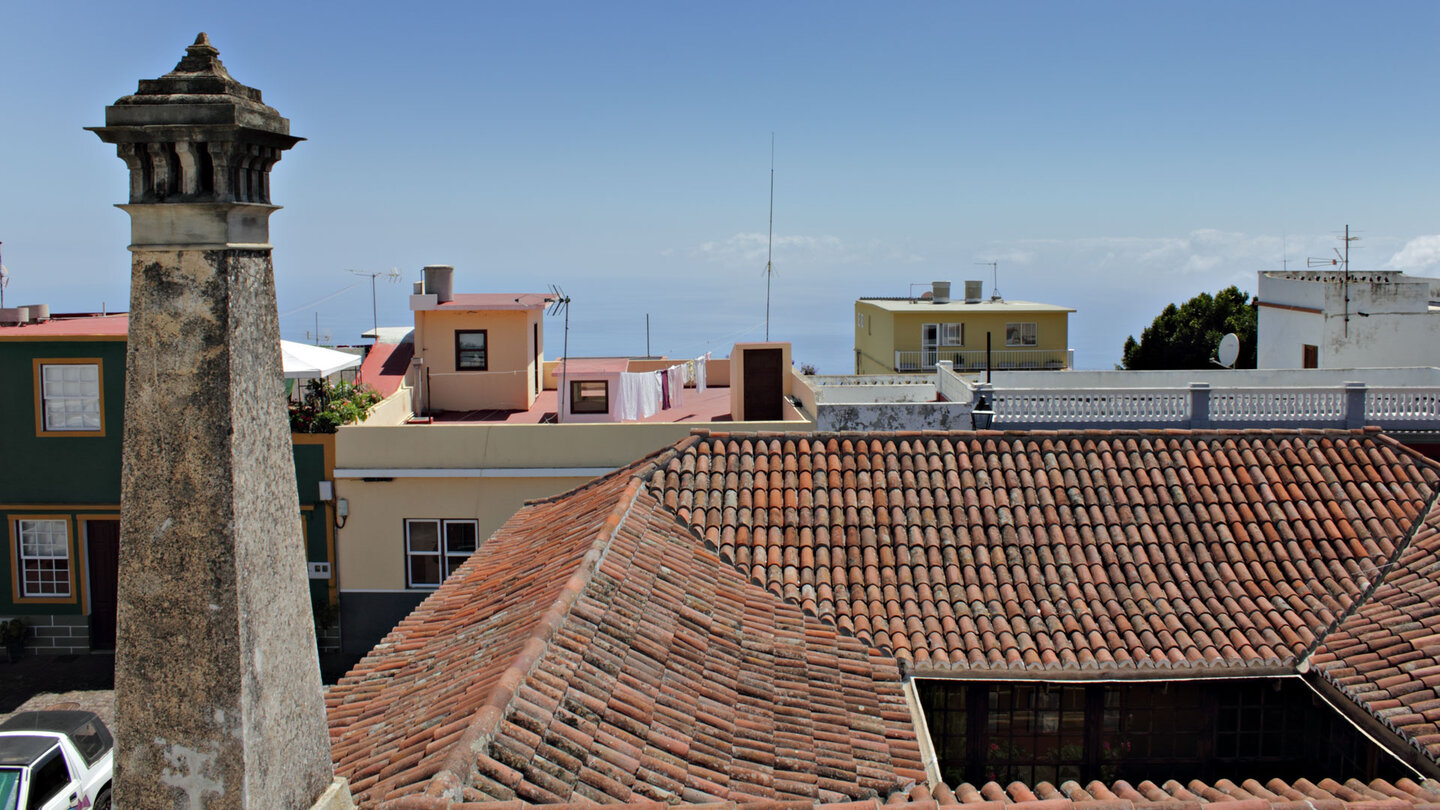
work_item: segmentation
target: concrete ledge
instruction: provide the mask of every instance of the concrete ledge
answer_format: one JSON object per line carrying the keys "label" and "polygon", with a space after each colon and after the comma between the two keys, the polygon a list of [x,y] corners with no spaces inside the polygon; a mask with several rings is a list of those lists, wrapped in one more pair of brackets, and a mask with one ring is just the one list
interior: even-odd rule
{"label": "concrete ledge", "polygon": [[354,810],[355,806],[348,785],[348,781],[342,777],[336,777],[331,784],[321,795],[312,806],[312,810]]}

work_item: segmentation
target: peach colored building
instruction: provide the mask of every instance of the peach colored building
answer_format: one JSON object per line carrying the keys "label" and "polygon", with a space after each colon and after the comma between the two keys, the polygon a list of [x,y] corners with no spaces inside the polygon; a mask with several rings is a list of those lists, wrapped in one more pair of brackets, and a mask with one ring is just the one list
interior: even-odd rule
{"label": "peach colored building", "polygon": [[[410,301],[416,322],[411,337],[397,346],[375,346],[360,375],[386,397],[363,424],[342,427],[336,439],[335,493],[347,514],[337,536],[343,645],[352,652],[367,649],[437,586],[527,500],[557,495],[676,442],[697,429],[814,430],[814,413],[794,396],[805,392],[793,380],[788,343],[739,343],[729,358],[570,358],[567,362],[545,359],[543,315],[551,296],[531,293],[454,294],[452,268],[432,265]],[[662,372],[690,377],[662,408],[643,415],[626,415],[621,388]]]}

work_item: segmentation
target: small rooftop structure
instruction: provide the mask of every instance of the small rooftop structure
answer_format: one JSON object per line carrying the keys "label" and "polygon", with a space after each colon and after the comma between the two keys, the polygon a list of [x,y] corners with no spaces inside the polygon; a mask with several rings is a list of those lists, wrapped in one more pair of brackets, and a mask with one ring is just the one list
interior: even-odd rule
{"label": "small rooftop structure", "polygon": [[1383,366],[1440,366],[1440,279],[1410,276],[1399,271],[1309,271],[1260,272],[1257,301],[1258,309],[1257,362],[1260,368],[1349,368]]}

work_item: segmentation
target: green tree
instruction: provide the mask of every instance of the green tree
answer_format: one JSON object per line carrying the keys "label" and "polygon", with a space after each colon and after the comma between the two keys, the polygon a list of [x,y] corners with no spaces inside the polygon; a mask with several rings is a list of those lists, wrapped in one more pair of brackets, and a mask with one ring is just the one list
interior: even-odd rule
{"label": "green tree", "polygon": [[1173,302],[1143,332],[1138,343],[1133,335],[1127,338],[1123,352],[1123,368],[1133,370],[1198,369],[1215,367],[1211,361],[1223,336],[1233,331],[1239,339],[1241,346],[1236,368],[1256,368],[1257,311],[1248,293],[1232,285],[1214,295],[1202,293],[1177,307]]}

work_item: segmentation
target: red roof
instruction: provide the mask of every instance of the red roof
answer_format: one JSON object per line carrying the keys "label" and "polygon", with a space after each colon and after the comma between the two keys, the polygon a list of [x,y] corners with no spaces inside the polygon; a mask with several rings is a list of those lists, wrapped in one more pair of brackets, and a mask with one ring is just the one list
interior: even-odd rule
{"label": "red roof", "polygon": [[1380,569],[1366,573],[1378,581],[1373,596],[1340,623],[1339,627],[1326,637],[1311,660],[1319,672],[1342,693],[1362,707],[1385,726],[1412,742],[1418,751],[1432,762],[1440,762],[1440,510],[1433,510],[1390,569],[1387,560]]}
{"label": "red roof", "polygon": [[[764,590],[748,587],[743,576],[695,541],[632,468],[565,496],[525,508],[327,695],[336,765],[362,804],[454,787],[489,798],[550,802],[583,801],[838,800],[888,794],[924,777],[914,732],[898,722],[908,715],[896,663]],[[551,765],[530,767],[539,756]]]}
{"label": "red roof", "polygon": [[97,314],[81,314],[75,315],[63,314],[54,316],[48,321],[17,326],[0,326],[0,340],[20,338],[61,337],[105,337],[126,336],[128,332],[128,313],[103,315]]}
{"label": "red roof", "polygon": [[527,505],[327,696],[335,759],[362,804],[404,808],[469,807],[451,802],[727,804],[756,808],[887,803],[1021,805],[1046,810],[1243,801],[1242,809],[1440,804],[1434,784],[1304,782],[941,786],[926,794],[914,727],[900,685],[902,672],[948,677],[1082,679],[1298,673],[1307,656],[1358,710],[1389,721],[1399,740],[1434,758],[1440,612],[1440,513],[1431,512],[1440,484],[1440,466],[1371,431],[1090,432],[704,435],[573,492]]}
{"label": "red roof", "polygon": [[414,342],[408,339],[398,344],[376,343],[369,348],[359,371],[359,381],[370,386],[383,397],[388,397],[398,390],[408,371],[414,352]]}
{"label": "red roof", "polygon": [[1290,668],[1367,591],[1375,568],[1387,562],[1428,508],[1440,482],[1437,467],[1380,435],[1338,432],[1096,433],[1076,435],[1045,433],[796,437],[711,436],[676,454],[665,469],[665,498],[677,514],[753,580],[924,673],[1065,673],[1094,676],[1105,670],[1232,671]]}

